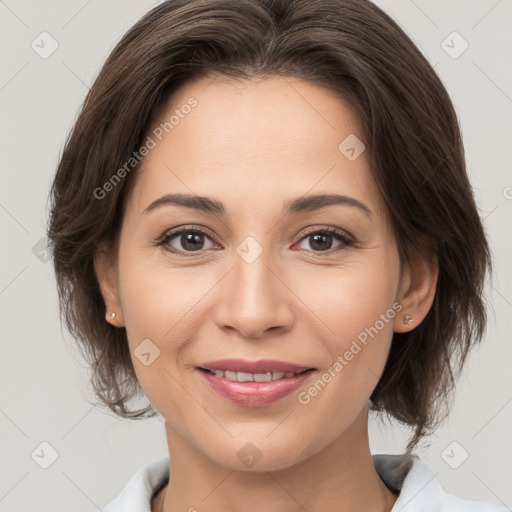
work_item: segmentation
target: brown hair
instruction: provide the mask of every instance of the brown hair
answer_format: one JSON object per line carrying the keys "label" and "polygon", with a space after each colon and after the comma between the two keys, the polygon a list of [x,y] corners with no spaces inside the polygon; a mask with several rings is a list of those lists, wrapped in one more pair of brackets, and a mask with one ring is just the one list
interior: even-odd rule
{"label": "brown hair", "polygon": [[433,304],[423,322],[409,333],[394,333],[385,370],[372,395],[372,408],[414,428],[408,451],[439,422],[454,386],[454,375],[460,371],[471,346],[482,338],[486,321],[482,291],[487,270],[491,270],[489,250],[465,168],[464,152],[456,114],[445,88],[431,66],[402,29],[386,13],[368,0],[168,0],[155,7],[127,32],[109,56],[89,92],[61,156],[51,191],[52,205],[48,233],[55,268],[62,315],[92,368],[91,380],[99,401],[122,417],[141,418],[157,414],[152,406],[130,412],[125,403],[141,391],[129,353],[125,328],[115,328],[104,320],[105,306],[93,267],[93,252],[100,242],[117,240],[122,220],[122,200],[138,166],[114,183],[105,197],[98,199],[98,192],[141,146],[158,106],[180,87],[194,79],[216,74],[243,79],[271,76],[292,76],[308,80],[338,94],[354,108],[364,128],[372,173],[388,207],[402,263],[415,251],[426,254],[425,240],[435,241],[440,272]]}

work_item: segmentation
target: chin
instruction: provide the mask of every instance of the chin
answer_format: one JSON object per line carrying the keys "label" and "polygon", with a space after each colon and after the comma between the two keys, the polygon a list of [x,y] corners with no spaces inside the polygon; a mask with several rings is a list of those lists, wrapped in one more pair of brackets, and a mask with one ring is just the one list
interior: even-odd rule
{"label": "chin", "polygon": [[[209,449],[207,454],[214,462],[230,470],[252,472],[256,473],[283,470],[290,468],[308,458],[314,451],[311,445],[306,446],[302,443],[293,444],[280,437],[273,440],[267,438],[268,432],[263,435],[252,437],[245,435],[242,439],[231,439],[228,444],[217,444],[217,449],[213,454]],[[223,449],[222,453],[218,449]]]}

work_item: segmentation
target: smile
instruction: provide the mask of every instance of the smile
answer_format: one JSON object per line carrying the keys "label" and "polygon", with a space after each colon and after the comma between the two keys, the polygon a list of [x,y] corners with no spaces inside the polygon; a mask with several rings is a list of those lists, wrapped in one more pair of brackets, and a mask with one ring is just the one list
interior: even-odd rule
{"label": "smile", "polygon": [[216,377],[225,378],[232,381],[241,382],[267,382],[279,380],[285,378],[291,378],[310,370],[296,373],[292,372],[276,372],[258,373],[236,372],[232,371],[212,370],[202,369],[203,371],[208,372]]}
{"label": "smile", "polygon": [[232,359],[204,363],[200,366],[196,367],[196,371],[211,392],[220,397],[238,406],[251,407],[263,407],[271,404],[285,397],[302,386],[316,370],[315,368],[272,360],[263,360],[254,362],[237,359]]}

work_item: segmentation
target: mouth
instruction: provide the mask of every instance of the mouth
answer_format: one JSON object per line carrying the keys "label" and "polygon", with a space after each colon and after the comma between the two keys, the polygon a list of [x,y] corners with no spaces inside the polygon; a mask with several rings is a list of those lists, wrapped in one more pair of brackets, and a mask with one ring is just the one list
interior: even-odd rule
{"label": "mouth", "polygon": [[253,373],[238,371],[211,370],[206,368],[198,367],[199,370],[215,377],[220,378],[224,378],[231,381],[238,382],[266,382],[277,381],[277,380],[293,378],[304,373],[316,370],[313,368],[306,369],[299,372],[286,372],[278,371],[262,373]]}
{"label": "mouth", "polygon": [[262,407],[273,403],[288,395],[303,385],[317,369],[314,368],[276,361],[265,360],[254,362],[233,359],[204,363],[196,368],[203,381],[212,392],[236,405],[248,407]]}

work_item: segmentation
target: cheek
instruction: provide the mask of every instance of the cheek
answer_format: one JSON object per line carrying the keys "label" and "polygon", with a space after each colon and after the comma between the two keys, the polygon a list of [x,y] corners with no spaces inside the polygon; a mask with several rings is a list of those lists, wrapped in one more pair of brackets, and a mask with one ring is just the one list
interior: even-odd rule
{"label": "cheek", "polygon": [[393,319],[396,315],[397,305],[393,308],[396,298],[400,267],[391,250],[387,258],[376,252],[337,269],[312,269],[304,279],[298,277],[293,289],[310,309],[310,315],[316,316],[324,330],[332,341],[332,348],[338,351],[343,350],[350,341],[359,338],[363,341],[368,329],[376,336],[374,327],[387,338],[392,333]]}
{"label": "cheek", "polygon": [[174,281],[172,285],[165,281],[155,267],[150,271],[142,265],[130,266],[127,260],[124,269],[120,266],[119,277],[124,284],[121,290],[121,300],[130,353],[137,379],[145,395],[156,410],[165,417],[169,418],[164,412],[168,408],[176,414],[182,414],[190,404],[177,381],[177,362],[190,334],[186,324],[186,313],[192,306],[182,293],[184,284]]}
{"label": "cheek", "polygon": [[199,267],[192,269],[169,268],[161,258],[147,257],[140,249],[135,249],[131,252],[126,248],[119,258],[119,275],[121,300],[126,327],[131,339],[131,343],[147,338],[152,339],[157,343],[161,340],[175,337],[175,333],[179,331],[187,321],[187,316],[193,310],[194,306],[208,291],[207,271],[200,271]]}
{"label": "cheek", "polygon": [[[401,306],[396,300],[400,268],[397,254],[391,249],[386,258],[376,252],[362,262],[354,262],[345,268],[328,273],[323,270],[314,275],[315,287],[303,286],[297,292],[317,318],[322,321],[316,323],[322,326],[323,349],[328,353],[326,368],[321,370],[319,377],[322,381],[304,397],[303,403],[315,400],[326,407],[333,404],[340,406],[330,412],[354,410],[364,405],[375,387],[385,366],[391,343],[395,318],[400,314]],[[321,394],[318,400],[313,397]]]}
{"label": "cheek", "polygon": [[[186,353],[205,315],[196,313],[207,303],[205,299],[219,281],[218,273],[206,271],[202,266],[185,268],[171,267],[163,263],[162,258],[148,257],[139,249],[130,250],[128,244],[120,249],[118,264],[121,303],[131,356],[136,374],[141,386],[152,403],[156,406],[167,401],[172,397],[174,407],[179,408],[179,403],[184,396],[177,385],[175,393],[169,393],[169,389],[174,389],[175,383],[173,378],[185,362],[189,362],[190,358]],[[149,352],[150,356],[141,356]]]}

